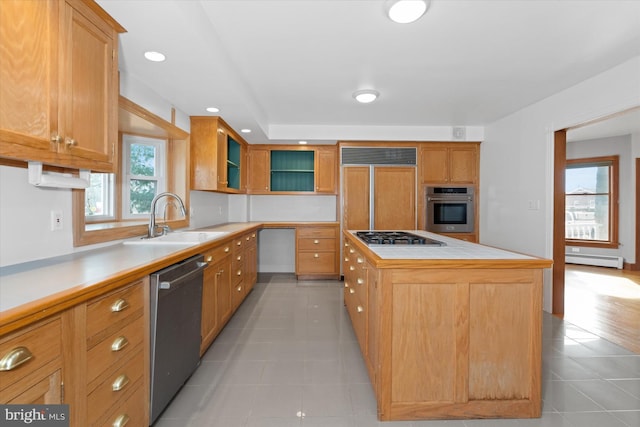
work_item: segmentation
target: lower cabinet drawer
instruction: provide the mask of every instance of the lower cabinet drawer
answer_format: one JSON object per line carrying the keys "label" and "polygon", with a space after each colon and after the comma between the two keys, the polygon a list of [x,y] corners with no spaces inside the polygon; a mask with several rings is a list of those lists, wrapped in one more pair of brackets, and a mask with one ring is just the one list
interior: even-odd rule
{"label": "lower cabinet drawer", "polygon": [[329,274],[335,274],[337,269],[336,266],[336,256],[335,252],[300,252],[298,255],[298,274],[324,273]]}
{"label": "lower cabinet drawer", "polygon": [[129,398],[115,411],[107,417],[105,423],[99,424],[103,427],[120,427],[129,426],[134,427],[141,426],[145,426],[149,423],[145,423],[145,409],[149,403],[143,387],[139,386],[133,393],[133,395]]}
{"label": "lower cabinet drawer", "polygon": [[119,402],[122,406],[126,397],[131,395],[132,391],[142,384],[144,366],[143,352],[139,351],[127,364],[118,368],[110,375],[89,394],[87,412],[89,425],[93,425],[103,417],[103,415]]}
{"label": "lower cabinet drawer", "polygon": [[336,239],[330,238],[299,238],[297,242],[298,242],[298,250],[307,251],[335,251],[336,247]]}
{"label": "lower cabinet drawer", "polygon": [[144,322],[144,317],[140,316],[122,329],[117,331],[96,345],[88,351],[87,358],[87,380],[90,390],[92,389],[91,384],[98,376],[115,364],[130,357],[134,352],[139,351],[144,340],[143,336],[145,331]]}
{"label": "lower cabinet drawer", "polygon": [[0,372],[0,390],[4,389],[61,356],[62,352],[62,333],[60,317],[41,322],[34,326],[0,340],[0,355],[6,370]]}

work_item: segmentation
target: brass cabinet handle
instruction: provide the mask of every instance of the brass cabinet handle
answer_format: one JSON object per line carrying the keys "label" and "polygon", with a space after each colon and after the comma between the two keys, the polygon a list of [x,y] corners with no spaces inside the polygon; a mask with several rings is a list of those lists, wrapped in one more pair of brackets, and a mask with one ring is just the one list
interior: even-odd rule
{"label": "brass cabinet handle", "polygon": [[364,284],[364,279],[360,278],[357,279],[357,284],[361,285]]}
{"label": "brass cabinet handle", "polygon": [[315,244],[319,244],[321,242],[317,239],[316,239],[312,242]]}
{"label": "brass cabinet handle", "polygon": [[111,307],[111,311],[115,313],[116,312],[120,312],[128,308],[129,306],[128,302],[124,299],[119,299],[113,303]]}
{"label": "brass cabinet handle", "polygon": [[357,263],[361,264],[362,263],[364,262],[364,259],[360,257],[357,258]]}
{"label": "brass cabinet handle", "polygon": [[227,246],[224,251],[226,253],[228,253],[230,250],[229,246],[228,248]]}
{"label": "brass cabinet handle", "polygon": [[50,137],[51,142],[56,143],[60,143],[61,139],[60,135],[56,133],[52,133],[51,138]]}
{"label": "brass cabinet handle", "polygon": [[212,262],[213,260],[213,256],[209,255],[206,259],[206,262]]}
{"label": "brass cabinet handle", "polygon": [[256,237],[256,234],[254,233],[252,233],[251,237],[254,238]]}
{"label": "brass cabinet handle", "polygon": [[236,274],[238,275],[236,276],[241,276],[242,275],[242,271],[240,270],[238,270]]}
{"label": "brass cabinet handle", "polygon": [[349,253],[353,253],[351,254],[355,253],[355,251],[352,247],[349,251]]}
{"label": "brass cabinet handle", "polygon": [[125,374],[120,374],[112,384],[112,391],[119,391],[123,389],[129,382],[129,377]]}
{"label": "brass cabinet handle", "polygon": [[344,257],[344,261],[347,262],[349,261],[349,258],[348,257]]}
{"label": "brass cabinet handle", "polygon": [[315,253],[314,256],[314,258],[319,258],[319,254],[317,253]]}
{"label": "brass cabinet handle", "polygon": [[32,354],[27,347],[20,346],[13,349],[4,355],[0,361],[0,371],[10,371],[14,369],[27,362],[33,358]]}
{"label": "brass cabinet handle", "polygon": [[243,256],[239,255],[237,257],[237,261],[241,261],[242,257]]}
{"label": "brass cabinet handle", "polygon": [[349,286],[347,282],[345,280],[344,285],[344,287],[347,288],[349,288]]}
{"label": "brass cabinet handle", "polygon": [[114,427],[123,427],[127,425],[130,419],[130,417],[126,414],[120,414],[114,421],[112,425]]}
{"label": "brass cabinet handle", "polygon": [[238,286],[237,289],[238,292],[241,292],[242,291],[242,287],[240,286]]}
{"label": "brass cabinet handle", "polygon": [[242,242],[240,241],[238,241],[237,244],[237,246],[241,246]]}
{"label": "brass cabinet handle", "polygon": [[126,337],[122,336],[118,336],[113,342],[111,346],[111,349],[113,352],[117,352],[121,350],[126,347],[129,343],[129,342]]}
{"label": "brass cabinet handle", "polygon": [[352,271],[356,270],[355,269],[355,266],[351,265],[350,267],[349,265],[349,270]]}
{"label": "brass cabinet handle", "polygon": [[349,289],[350,293],[350,294],[354,294],[355,292],[356,291],[352,288]]}
{"label": "brass cabinet handle", "polygon": [[247,236],[246,239],[246,241],[249,241],[251,237],[249,236]]}
{"label": "brass cabinet handle", "polygon": [[356,307],[358,313],[362,313],[364,310],[364,308],[363,307],[359,305],[358,307],[357,305],[357,309]]}
{"label": "brass cabinet handle", "polygon": [[66,137],[68,138],[65,138],[65,145],[70,148],[75,146],[77,145],[77,141],[75,139]]}

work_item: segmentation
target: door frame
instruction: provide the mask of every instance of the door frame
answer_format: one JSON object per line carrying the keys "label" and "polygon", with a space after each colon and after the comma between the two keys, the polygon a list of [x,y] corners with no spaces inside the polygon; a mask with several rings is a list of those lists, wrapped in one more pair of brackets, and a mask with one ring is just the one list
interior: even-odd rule
{"label": "door frame", "polygon": [[[562,129],[556,130],[554,134],[553,205],[553,250],[552,285],[552,314],[560,316],[564,315],[565,287],[565,185],[566,153],[566,137],[567,131],[580,128],[622,115],[629,112],[639,110],[640,106],[636,106],[622,111]],[[625,264],[625,269],[639,271],[640,267],[640,222],[638,218],[640,210],[640,158],[635,158],[635,210],[636,214],[635,233],[635,263]]]}

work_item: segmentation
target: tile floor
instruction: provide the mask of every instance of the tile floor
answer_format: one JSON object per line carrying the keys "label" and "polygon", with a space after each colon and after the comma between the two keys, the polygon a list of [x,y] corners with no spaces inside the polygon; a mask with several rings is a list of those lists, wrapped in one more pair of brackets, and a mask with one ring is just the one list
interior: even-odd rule
{"label": "tile floor", "polygon": [[412,422],[377,422],[376,405],[365,367],[342,300],[342,283],[337,281],[299,282],[291,275],[261,275],[260,281],[204,356],[200,366],[153,427],[312,427],[493,427],[532,426],[545,427],[640,427],[640,355],[635,354],[548,314],[544,314],[543,351],[543,416],[539,419],[428,421]]}

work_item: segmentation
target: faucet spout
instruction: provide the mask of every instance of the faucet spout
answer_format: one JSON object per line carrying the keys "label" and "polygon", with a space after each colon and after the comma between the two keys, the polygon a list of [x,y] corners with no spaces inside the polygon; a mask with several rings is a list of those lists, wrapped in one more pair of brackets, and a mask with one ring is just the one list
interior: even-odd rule
{"label": "faucet spout", "polygon": [[185,217],[187,216],[187,212],[183,202],[181,198],[177,194],[170,192],[164,192],[155,196],[152,201],[151,204],[150,216],[148,228],[148,238],[156,237],[156,222],[155,217],[156,205],[159,199],[166,197],[170,197],[175,199],[179,204],[181,214]]}

